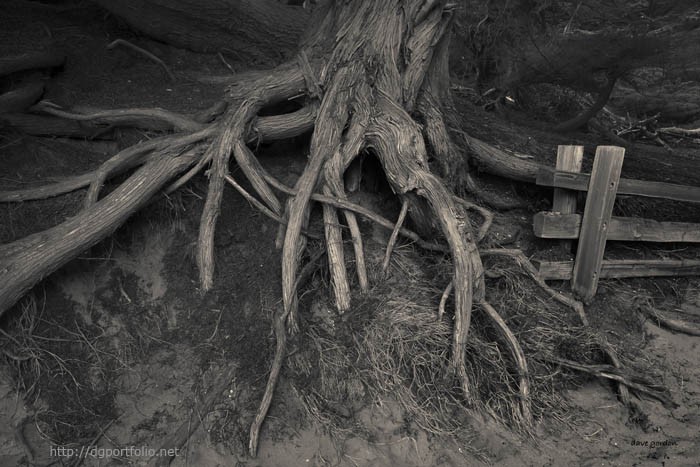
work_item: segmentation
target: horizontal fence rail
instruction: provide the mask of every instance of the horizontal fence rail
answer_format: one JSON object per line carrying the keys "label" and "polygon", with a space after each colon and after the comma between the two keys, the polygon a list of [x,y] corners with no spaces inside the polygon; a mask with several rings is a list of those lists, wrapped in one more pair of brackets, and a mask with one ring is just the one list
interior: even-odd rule
{"label": "horizontal fence rail", "polygon": [[[620,178],[617,191],[617,195],[632,195],[646,197],[670,199],[671,200],[700,203],[700,188],[691,186]],[[580,191],[587,191],[590,183],[590,176],[585,174],[561,171],[545,167],[539,169],[536,181],[537,185]]]}
{"label": "horizontal fence rail", "polygon": [[[671,242],[700,242],[700,224],[679,222],[662,222],[649,219],[621,217],[612,216],[609,222],[607,240],[624,241]],[[556,212],[541,212],[536,214],[533,219],[533,226],[535,235],[540,238],[555,239],[578,239],[582,221],[582,216],[578,214],[560,214]]]}

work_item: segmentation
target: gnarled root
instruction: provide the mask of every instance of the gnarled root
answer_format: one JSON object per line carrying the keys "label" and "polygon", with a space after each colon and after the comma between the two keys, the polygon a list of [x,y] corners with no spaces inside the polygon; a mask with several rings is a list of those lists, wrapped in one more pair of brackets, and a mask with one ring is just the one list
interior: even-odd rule
{"label": "gnarled root", "polygon": [[[535,267],[525,256],[521,250],[505,249],[490,249],[481,251],[482,256],[506,256],[514,259],[528,274],[538,285],[557,301],[571,308],[577,313],[581,321],[584,326],[590,326],[586,316],[583,304],[577,300],[561,292],[556,291],[547,285],[540,277]],[[598,343],[606,354],[615,368],[621,368],[622,366],[614,350],[608,343],[601,339]],[[620,398],[624,405],[630,406],[629,392],[625,382],[618,380]]]}

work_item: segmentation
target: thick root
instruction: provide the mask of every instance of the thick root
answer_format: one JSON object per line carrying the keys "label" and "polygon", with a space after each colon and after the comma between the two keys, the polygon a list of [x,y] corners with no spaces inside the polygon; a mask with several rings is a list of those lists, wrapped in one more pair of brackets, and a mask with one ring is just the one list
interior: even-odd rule
{"label": "thick root", "polygon": [[[350,306],[350,292],[345,265],[344,252],[342,238],[342,234],[339,223],[336,209],[324,203],[323,212],[326,244],[328,255],[329,268],[331,276],[331,283],[335,298],[336,307],[341,314],[348,310]],[[330,187],[324,186],[324,194],[329,195],[331,192]]]}

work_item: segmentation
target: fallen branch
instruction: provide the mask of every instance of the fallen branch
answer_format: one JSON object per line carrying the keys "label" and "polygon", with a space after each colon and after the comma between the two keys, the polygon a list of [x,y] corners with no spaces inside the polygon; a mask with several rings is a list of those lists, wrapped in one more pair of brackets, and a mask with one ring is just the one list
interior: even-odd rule
{"label": "fallen branch", "polygon": [[691,129],[687,129],[678,127],[664,127],[656,129],[657,133],[663,133],[675,136],[700,137],[700,128]]}

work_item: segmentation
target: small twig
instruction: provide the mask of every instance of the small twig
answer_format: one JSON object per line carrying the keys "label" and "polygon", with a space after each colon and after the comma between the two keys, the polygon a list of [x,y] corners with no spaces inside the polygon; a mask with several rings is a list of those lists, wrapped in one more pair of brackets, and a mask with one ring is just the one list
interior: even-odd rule
{"label": "small twig", "polygon": [[210,337],[205,340],[210,343],[211,343],[218,331],[220,323],[223,313],[223,308],[219,310],[219,312],[215,327]]}
{"label": "small twig", "polygon": [[[287,221],[276,214],[270,209],[250,194],[233,179],[230,175],[226,175],[225,180],[230,184],[247,200],[268,217],[285,226],[287,225]],[[308,237],[315,240],[319,240],[322,238],[317,235],[309,233],[306,229],[302,229],[302,233]]]}
{"label": "small twig", "polygon": [[[104,435],[105,437],[105,433],[118,419],[113,419],[108,422],[104,427],[98,427],[99,433],[96,435],[88,446],[86,451],[89,452]],[[73,465],[77,467],[83,464],[85,457],[81,457],[79,456]]]}
{"label": "small twig", "polygon": [[400,213],[397,221],[394,227],[388,243],[386,249],[385,255],[382,266],[382,275],[386,277],[388,270],[390,262],[391,255],[396,243],[398,239],[399,232],[404,222],[407,213],[408,207],[408,201],[404,198],[402,205]]}
{"label": "small twig", "polygon": [[[617,369],[621,369],[622,365],[616,353],[611,345],[606,341],[600,338],[598,343],[606,354],[615,368]],[[631,403],[630,399],[629,390],[627,386],[622,382],[618,382],[618,389],[621,402],[627,407],[631,407]]]}
{"label": "small twig", "polygon": [[454,283],[452,279],[443,292],[440,302],[438,312],[438,320],[441,321],[443,317],[445,312],[445,308],[447,300],[454,287]]}
{"label": "small twig", "polygon": [[199,160],[195,166],[190,169],[181,177],[164,190],[164,193],[167,195],[172,193],[177,190],[185,184],[189,182],[196,174],[200,172],[203,167],[210,162],[213,155],[213,151],[208,150]]}
{"label": "small twig", "polygon": [[231,73],[235,75],[236,73],[235,69],[227,62],[225,58],[221,52],[218,52],[217,54],[221,61],[231,72]]}
{"label": "small twig", "polygon": [[150,52],[142,48],[137,46],[130,42],[123,39],[117,39],[108,45],[107,44],[107,49],[112,49],[119,45],[125,46],[145,56],[151,60],[159,64],[165,71],[171,80],[172,81],[176,81],[175,77],[166,64],[159,58]]}

